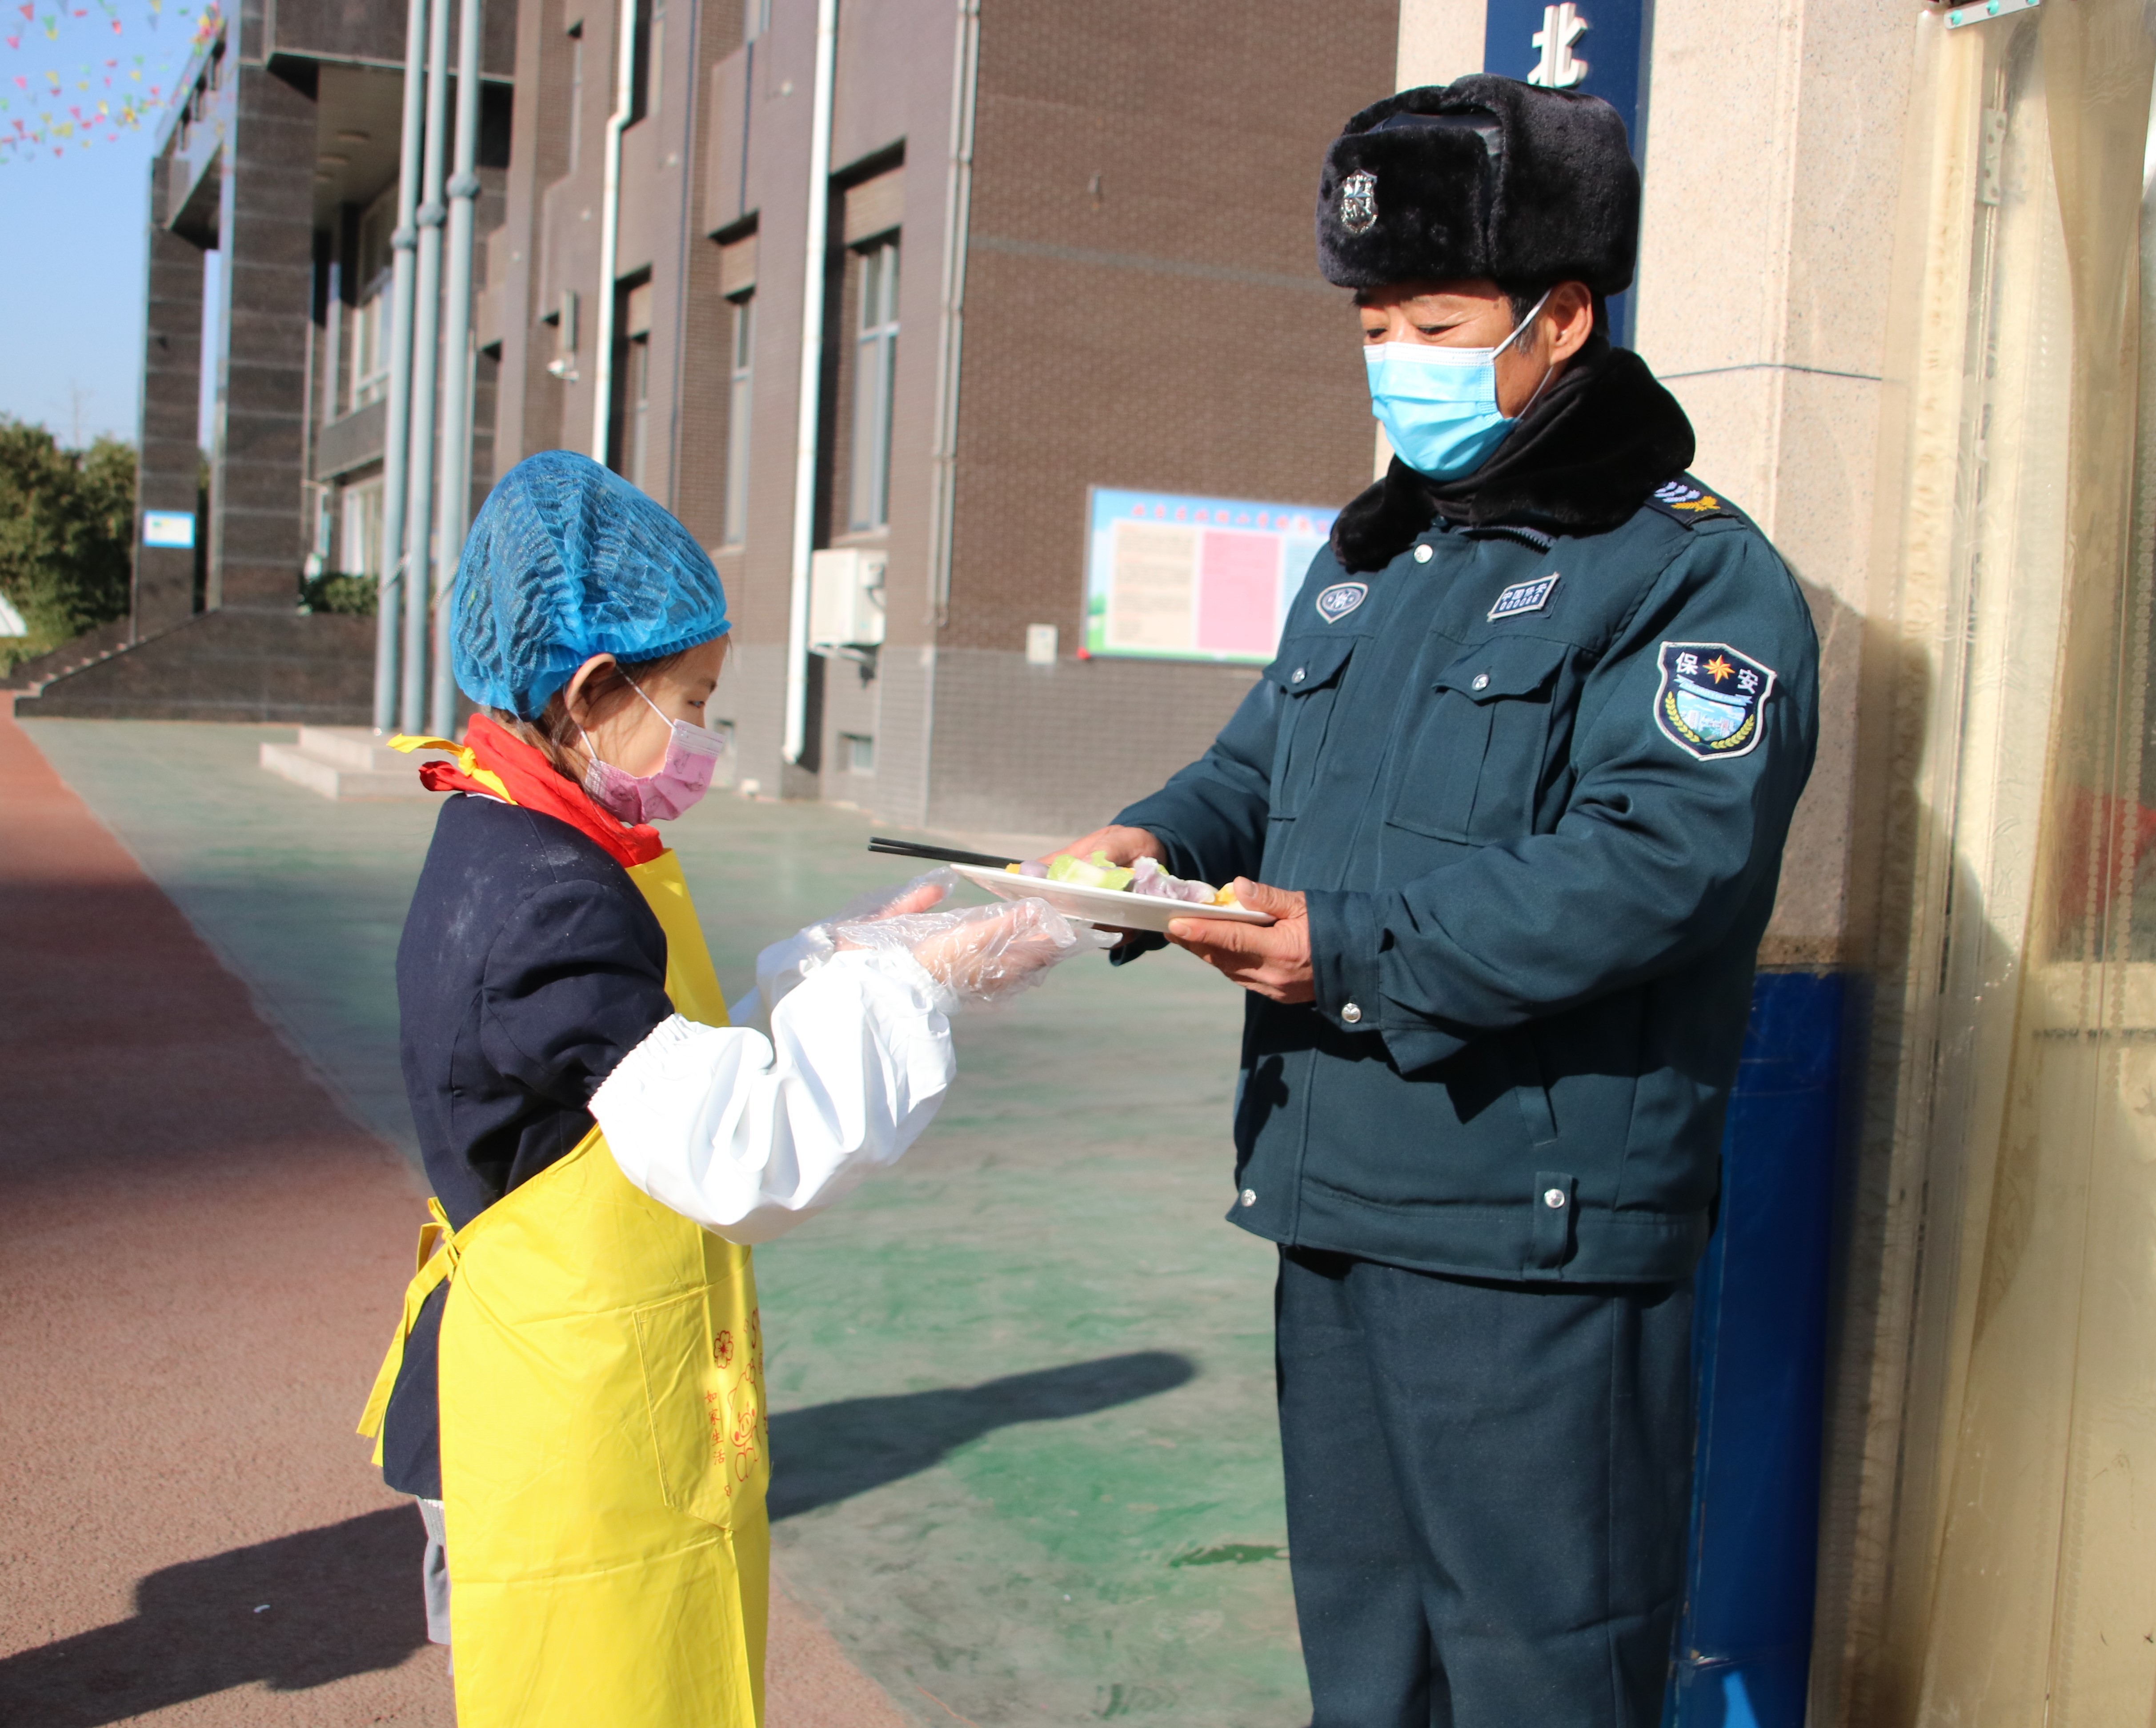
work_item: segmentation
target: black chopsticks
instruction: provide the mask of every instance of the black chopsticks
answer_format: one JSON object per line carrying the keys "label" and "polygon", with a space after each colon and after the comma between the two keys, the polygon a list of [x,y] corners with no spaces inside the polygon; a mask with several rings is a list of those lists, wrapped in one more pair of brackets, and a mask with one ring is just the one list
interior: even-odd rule
{"label": "black chopsticks", "polygon": [[966,850],[908,842],[885,837],[871,837],[867,849],[875,854],[1004,869],[1020,860]]}

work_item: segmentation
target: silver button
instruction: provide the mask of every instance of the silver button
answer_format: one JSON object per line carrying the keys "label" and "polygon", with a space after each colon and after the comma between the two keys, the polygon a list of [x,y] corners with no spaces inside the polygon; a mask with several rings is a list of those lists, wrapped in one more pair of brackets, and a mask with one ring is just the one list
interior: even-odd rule
{"label": "silver button", "polygon": [[1419,563],[1428,563],[1434,555],[1432,547],[1426,544],[1418,544],[1414,548],[1413,555],[1415,561]]}
{"label": "silver button", "polygon": [[1246,1188],[1241,1191],[1239,1198],[1240,1206],[1246,1208],[1255,1206],[1258,1198],[1254,1189]]}
{"label": "silver button", "polygon": [[1542,1197],[1545,1206],[1552,1209],[1561,1209],[1567,1204],[1567,1196],[1563,1189],[1553,1187],[1546,1190]]}
{"label": "silver button", "polygon": [[1342,1010],[1342,1019],[1350,1024],[1358,1023],[1363,1017],[1363,1012],[1358,1004],[1349,1002],[1344,1005]]}
{"label": "silver button", "polygon": [[1306,669],[1298,667],[1291,674],[1291,682],[1298,684],[1305,680],[1306,674]]}
{"label": "silver button", "polygon": [[1487,688],[1490,683],[1490,676],[1486,673],[1481,673],[1475,675],[1471,681],[1471,688],[1474,690],[1479,692]]}

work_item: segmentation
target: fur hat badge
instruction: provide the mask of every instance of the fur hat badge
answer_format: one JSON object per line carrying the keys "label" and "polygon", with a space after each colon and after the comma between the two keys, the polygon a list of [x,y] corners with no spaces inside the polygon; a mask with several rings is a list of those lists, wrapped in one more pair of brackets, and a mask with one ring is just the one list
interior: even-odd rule
{"label": "fur hat badge", "polygon": [[1317,238],[1322,271],[1334,285],[1361,290],[1401,281],[1491,278],[1511,286],[1539,286],[1573,279],[1605,296],[1630,286],[1638,244],[1640,179],[1618,111],[1597,97],[1541,88],[1491,74],[1473,74],[1447,85],[1403,91],[1357,113],[1327,150],[1317,203]]}

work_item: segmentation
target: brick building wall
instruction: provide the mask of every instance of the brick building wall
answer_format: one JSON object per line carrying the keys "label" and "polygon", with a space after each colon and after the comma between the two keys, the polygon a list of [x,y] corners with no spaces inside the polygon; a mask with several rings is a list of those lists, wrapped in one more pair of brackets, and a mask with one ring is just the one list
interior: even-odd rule
{"label": "brick building wall", "polygon": [[[949,0],[854,0],[839,10],[832,120],[829,244],[816,261],[805,255],[816,8],[806,0],[773,0],[767,28],[745,40],[743,8],[726,3],[669,19],[656,111],[624,131],[618,284],[649,280],[653,425],[665,427],[666,462],[644,481],[714,554],[729,591],[736,652],[711,711],[736,728],[736,772],[771,792],[850,800],[896,820],[1048,829],[1102,814],[1200,751],[1250,681],[1250,670],[1199,664],[1081,662],[1087,487],[1119,485],[1338,505],[1368,480],[1372,437],[1351,318],[1314,267],[1310,213],[1317,162],[1343,116],[1392,88],[1395,0],[1150,8],[1121,0],[1081,9],[1040,0],[985,0],[980,12],[958,393],[956,495],[947,599],[932,565],[937,408],[947,352],[946,221],[955,196],[952,98],[962,96],[963,17]],[[493,244],[518,279],[501,298],[501,460],[555,444],[590,452],[599,295],[600,172],[619,7],[583,0],[521,0],[518,109],[504,232]],[[810,659],[808,742],[798,765],[781,761],[806,270],[824,277],[813,543],[886,552],[886,642],[872,655]],[[864,244],[896,239],[900,258],[886,520],[861,530],[851,517]],[[747,271],[756,331],[746,424],[731,425],[733,305]],[[726,542],[726,451],[737,433],[749,450],[746,535]],[[547,377],[563,290],[579,296],[574,377]],[[1064,657],[1053,669],[1024,665],[1025,627],[1056,625]],[[568,73],[581,28],[583,77]]]}
{"label": "brick building wall", "polygon": [[[1398,8],[1369,0],[1313,8],[1288,0],[1166,9],[1116,0],[1077,10],[1043,0],[997,0],[983,8],[951,597],[938,666],[931,812],[939,822],[1055,829],[1091,825],[1201,751],[1251,680],[1246,669],[1166,662],[1077,662],[1084,603],[1087,488],[1108,485],[1337,506],[1368,483],[1373,443],[1366,390],[1347,297],[1317,274],[1312,230],[1317,164],[1346,115],[1392,90]],[[1065,659],[1053,669],[1024,664],[1024,630],[1034,623],[1056,626]]]}

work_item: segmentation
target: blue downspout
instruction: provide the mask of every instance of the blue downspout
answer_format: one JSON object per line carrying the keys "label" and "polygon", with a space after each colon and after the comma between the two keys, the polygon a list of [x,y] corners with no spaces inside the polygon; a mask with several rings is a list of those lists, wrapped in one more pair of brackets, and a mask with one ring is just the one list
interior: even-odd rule
{"label": "blue downspout", "polygon": [[1844,978],[1833,973],[1782,972],[1759,975],[1723,1140],[1723,1187],[1717,1228],[1697,1275],[1694,1345],[1697,1423],[1686,1592],[1665,1720],[1669,1728],[1804,1728],[1813,1616],[1821,1454],[1827,1286],[1840,1101]]}

